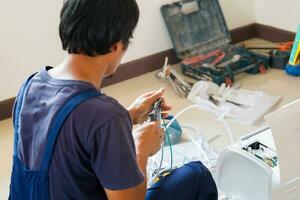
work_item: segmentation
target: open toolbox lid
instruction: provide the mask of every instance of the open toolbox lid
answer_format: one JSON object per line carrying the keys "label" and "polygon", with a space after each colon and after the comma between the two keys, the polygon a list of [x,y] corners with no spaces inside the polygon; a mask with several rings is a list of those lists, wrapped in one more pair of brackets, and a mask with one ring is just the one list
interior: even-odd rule
{"label": "open toolbox lid", "polygon": [[279,158],[280,174],[281,183],[286,183],[300,178],[300,156],[299,158],[300,146],[299,144],[300,140],[300,125],[299,121],[300,111],[300,99],[299,99],[283,107],[276,111],[265,116],[265,118],[272,131],[276,147],[277,153]]}
{"label": "open toolbox lid", "polygon": [[218,0],[184,0],[174,3],[162,6],[161,11],[178,57],[182,59],[188,57],[207,52],[230,43],[231,37]]}

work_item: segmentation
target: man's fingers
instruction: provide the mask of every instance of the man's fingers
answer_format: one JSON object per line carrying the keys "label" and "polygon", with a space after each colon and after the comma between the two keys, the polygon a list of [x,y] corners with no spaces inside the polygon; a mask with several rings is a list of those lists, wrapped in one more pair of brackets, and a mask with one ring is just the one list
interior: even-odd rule
{"label": "man's fingers", "polygon": [[148,92],[140,96],[145,98],[147,97],[150,97],[161,90],[164,90],[164,88],[160,88],[159,90],[155,90],[155,91]]}
{"label": "man's fingers", "polygon": [[160,143],[161,145],[164,141],[164,136],[161,136],[160,139]]}
{"label": "man's fingers", "polygon": [[160,121],[156,121],[152,122],[155,123],[156,128],[159,129],[160,129],[160,125],[161,125]]}
{"label": "man's fingers", "polygon": [[162,116],[164,119],[168,117],[169,116],[168,113],[162,113]]}
{"label": "man's fingers", "polygon": [[161,129],[161,136],[164,137],[165,135],[165,131],[162,127]]}
{"label": "man's fingers", "polygon": [[145,97],[143,98],[148,97],[154,94],[156,91],[150,91],[152,92],[148,92],[140,96],[141,97]]}
{"label": "man's fingers", "polygon": [[140,124],[144,122],[148,119],[148,114],[143,115],[142,118],[141,116],[137,122],[139,124]]}
{"label": "man's fingers", "polygon": [[160,143],[161,145],[164,141],[165,133],[163,129],[161,127],[160,130]]}
{"label": "man's fingers", "polygon": [[168,111],[172,109],[171,105],[167,104],[164,97],[160,98],[162,99],[162,107],[161,105],[162,111]]}
{"label": "man's fingers", "polygon": [[161,98],[164,92],[164,88],[162,88],[158,90],[154,92],[154,93],[147,97],[147,102],[151,104],[155,103],[155,101],[156,101],[160,98]]}
{"label": "man's fingers", "polygon": [[147,126],[148,126],[152,129],[160,129],[160,121],[152,121],[148,122],[144,125]]}
{"label": "man's fingers", "polygon": [[162,106],[162,111],[168,111],[172,110],[172,107],[169,105],[164,105],[166,106]]}

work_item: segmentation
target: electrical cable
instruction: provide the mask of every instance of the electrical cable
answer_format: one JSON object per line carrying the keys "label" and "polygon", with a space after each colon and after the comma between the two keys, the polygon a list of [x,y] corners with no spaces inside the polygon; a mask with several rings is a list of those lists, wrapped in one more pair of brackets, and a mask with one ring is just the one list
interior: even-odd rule
{"label": "electrical cable", "polygon": [[[204,158],[205,159],[208,161],[209,161],[209,158],[205,151],[203,149],[195,139],[189,134],[188,135],[189,138],[195,146],[199,149],[200,153]],[[182,128],[188,128],[193,130],[199,134],[200,134],[200,132],[198,128],[193,126],[187,125],[181,125]]]}
{"label": "electrical cable", "polygon": [[[167,124],[165,123],[164,119],[162,119],[163,123],[163,127],[165,128],[166,136],[167,134],[167,139],[169,144],[170,152],[171,163],[170,166],[170,170],[172,170],[173,166],[173,153],[172,146],[169,133],[167,127],[166,129]],[[163,143],[162,142],[161,153],[161,157],[158,169],[157,169],[154,177],[153,177],[150,185],[152,185],[160,173],[162,166],[164,154],[164,149],[165,139]]]}
{"label": "electrical cable", "polygon": [[[187,111],[191,109],[196,108],[207,111],[213,113],[217,116],[218,116],[216,112],[214,110],[207,107],[200,105],[196,104],[185,108],[182,110],[172,118],[173,119],[169,121],[167,126],[166,127],[167,130],[173,122],[180,116]],[[222,118],[220,119],[219,119],[223,124],[228,134],[231,144],[235,143],[234,142],[231,130],[228,125],[226,121]]]}
{"label": "electrical cable", "polygon": [[155,175],[150,182],[150,185],[152,185],[156,179],[157,178],[162,166],[164,154],[164,142],[161,146],[161,157],[158,169],[156,171]]}
{"label": "electrical cable", "polygon": [[[216,112],[214,110],[201,105],[196,104],[185,108],[182,110],[171,119],[168,123],[167,125],[164,120],[165,119],[162,119],[165,130],[167,137],[169,145],[170,151],[171,162],[170,166],[170,170],[172,170],[173,166],[173,153],[172,146],[168,129],[175,120],[180,116],[187,111],[191,109],[196,108],[210,112],[218,116]],[[153,179],[152,180],[150,185],[152,185],[158,176],[161,170],[163,161],[164,153],[164,148],[165,140],[162,145],[161,152],[161,157],[159,167]],[[226,121],[222,118],[220,119],[219,119],[223,124],[227,132],[231,142],[232,145],[234,142],[231,130],[228,125]],[[189,137],[194,144],[198,147],[204,157],[205,156],[208,161],[208,156],[192,137]],[[199,129],[195,127],[187,125],[184,127],[189,128],[191,128],[195,130],[199,133],[200,133]]]}
{"label": "electrical cable", "polygon": [[172,146],[170,138],[170,136],[167,126],[167,124],[166,124],[164,119],[162,119],[163,123],[163,125],[165,128],[168,141],[170,150],[170,155],[171,159],[170,170],[174,169],[173,168],[173,153]]}

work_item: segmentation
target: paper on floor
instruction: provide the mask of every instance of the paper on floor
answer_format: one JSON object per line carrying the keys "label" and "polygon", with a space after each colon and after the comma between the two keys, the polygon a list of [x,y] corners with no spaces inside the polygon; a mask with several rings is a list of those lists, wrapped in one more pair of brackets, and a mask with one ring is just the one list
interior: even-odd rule
{"label": "paper on floor", "polygon": [[226,116],[232,118],[241,123],[249,125],[254,123],[265,115],[281,98],[280,96],[276,95],[271,95],[261,91],[253,91],[241,89],[235,89],[226,87],[223,85],[219,87],[219,86],[212,82],[198,81],[193,87],[188,97],[188,99],[195,103],[201,104],[209,107],[214,110],[221,115]]}

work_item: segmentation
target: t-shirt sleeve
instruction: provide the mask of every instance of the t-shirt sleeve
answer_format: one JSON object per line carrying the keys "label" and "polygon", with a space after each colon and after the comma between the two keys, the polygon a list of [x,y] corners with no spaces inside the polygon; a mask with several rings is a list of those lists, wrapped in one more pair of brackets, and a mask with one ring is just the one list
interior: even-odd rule
{"label": "t-shirt sleeve", "polygon": [[135,147],[132,134],[132,126],[129,114],[125,112],[117,115],[100,127],[100,129],[95,133],[93,141],[91,141],[91,162],[92,167],[102,186],[107,189],[114,190],[128,189],[129,188],[134,187],[140,184],[144,181],[144,177],[138,166],[136,160],[136,156]]}

